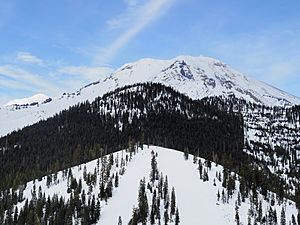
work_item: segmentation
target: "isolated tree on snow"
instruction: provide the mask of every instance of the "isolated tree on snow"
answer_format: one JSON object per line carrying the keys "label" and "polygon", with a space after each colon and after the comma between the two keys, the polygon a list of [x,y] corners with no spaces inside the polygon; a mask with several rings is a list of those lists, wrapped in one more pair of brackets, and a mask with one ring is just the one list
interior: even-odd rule
{"label": "isolated tree on snow", "polygon": [[118,221],[118,225],[122,225],[122,221],[121,216],[119,216]]}

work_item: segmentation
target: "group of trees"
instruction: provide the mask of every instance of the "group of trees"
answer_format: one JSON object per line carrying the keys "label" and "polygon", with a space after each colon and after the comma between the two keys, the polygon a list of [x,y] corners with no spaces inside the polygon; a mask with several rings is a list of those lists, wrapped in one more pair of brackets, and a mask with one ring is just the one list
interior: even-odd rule
{"label": "group of trees", "polygon": [[[168,225],[171,221],[178,225],[180,222],[179,212],[176,201],[175,188],[173,187],[170,195],[169,185],[167,176],[164,177],[161,172],[160,174],[157,166],[156,155],[153,151],[152,153],[150,178],[150,182],[146,183],[145,178],[140,181],[139,191],[138,196],[138,207],[133,208],[132,217],[130,221],[129,220],[129,225],[136,225],[139,223],[146,225],[147,221],[150,221],[150,224],[161,224]],[[151,193],[152,197],[151,205],[148,200],[147,198],[147,191]]]}
{"label": "group of trees", "polygon": [[[96,223],[100,219],[101,211],[101,205],[106,202],[112,195],[113,189],[119,187],[119,176],[123,175],[125,171],[125,167],[135,153],[137,147],[133,147],[132,152],[126,151],[122,151],[120,157],[118,152],[115,156],[113,154],[105,155],[97,159],[94,168],[90,166],[89,171],[85,165],[80,165],[75,168],[70,168],[54,174],[49,174],[46,178],[39,180],[34,180],[30,198],[24,198],[24,193],[26,185],[21,186],[18,190],[8,189],[0,192],[0,224],[7,225],[17,225],[21,224],[40,225],[56,225],[65,224],[69,225],[78,224],[87,225]],[[56,195],[52,196],[48,193],[61,182],[66,183],[65,190],[61,190],[60,196]],[[42,185],[46,189],[42,191]],[[73,175],[76,170],[76,176]],[[43,184],[45,181],[46,185]]]}

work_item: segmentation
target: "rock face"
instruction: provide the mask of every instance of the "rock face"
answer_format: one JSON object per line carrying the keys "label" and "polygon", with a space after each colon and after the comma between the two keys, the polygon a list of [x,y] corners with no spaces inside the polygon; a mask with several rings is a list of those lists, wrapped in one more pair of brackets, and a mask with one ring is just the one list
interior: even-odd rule
{"label": "rock face", "polygon": [[224,63],[212,58],[201,56],[197,57],[185,56],[179,56],[171,60],[142,59],[136,62],[126,64],[118,69],[107,78],[89,84],[73,93],[65,93],[56,98],[46,98],[47,96],[38,99],[38,104],[30,98],[11,102],[6,106],[0,108],[0,136],[4,135],[12,131],[34,123],[47,118],[73,105],[86,100],[92,101],[95,97],[100,96],[119,87],[126,85],[143,82],[155,82],[170,86],[194,99],[199,99],[210,96],[229,96],[234,95],[238,98],[242,98],[248,101],[271,106],[290,106],[300,104],[300,98],[296,97],[262,82],[246,76],[234,70]]}

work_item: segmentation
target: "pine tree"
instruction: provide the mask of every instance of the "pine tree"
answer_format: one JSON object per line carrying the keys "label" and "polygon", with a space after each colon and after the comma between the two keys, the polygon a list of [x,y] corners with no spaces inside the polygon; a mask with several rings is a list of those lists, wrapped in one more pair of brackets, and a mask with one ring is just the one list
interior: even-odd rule
{"label": "pine tree", "polygon": [[297,225],[296,220],[294,214],[292,216],[292,225]]}
{"label": "pine tree", "polygon": [[141,222],[144,224],[146,224],[148,213],[149,208],[148,203],[146,192],[145,181],[145,177],[144,179],[140,181],[139,195],[138,198],[138,205],[140,216]]}
{"label": "pine tree", "polygon": [[156,217],[159,221],[160,224],[161,215],[160,212],[160,196],[158,196],[156,200]]}
{"label": "pine tree", "polygon": [[282,225],[286,225],[286,217],[284,207],[282,207],[281,214],[280,224]]}
{"label": "pine tree", "polygon": [[240,219],[238,210],[238,206],[236,202],[235,210],[236,214],[235,215],[235,220],[237,225],[240,225]]}
{"label": "pine tree", "polygon": [[169,220],[169,217],[168,212],[169,211],[165,210],[164,215],[164,224],[167,225]]}
{"label": "pine tree", "polygon": [[153,154],[151,161],[151,165],[150,180],[153,184],[154,182],[157,178],[158,169],[157,168],[157,163],[155,155]]}
{"label": "pine tree", "polygon": [[116,171],[115,180],[115,187],[118,187],[119,183],[119,177],[117,172]]}
{"label": "pine tree", "polygon": [[184,150],[184,159],[187,160],[188,160],[189,155],[189,151],[187,147],[185,147]]}
{"label": "pine tree", "polygon": [[99,198],[97,201],[96,207],[96,211],[95,216],[96,214],[96,220],[99,220],[101,212],[101,208]]}
{"label": "pine tree", "polygon": [[122,225],[122,221],[121,216],[119,216],[118,221],[118,225]]}
{"label": "pine tree", "polygon": [[203,165],[200,159],[199,159],[198,163],[198,167],[200,179],[204,178],[203,177]]}
{"label": "pine tree", "polygon": [[150,215],[150,223],[153,224],[155,223],[155,215],[157,214],[156,209],[157,211],[156,207],[157,209],[156,204],[156,191],[155,189],[153,195],[152,199],[152,203]]}
{"label": "pine tree", "polygon": [[166,175],[163,187],[163,199],[166,199],[168,192],[168,179]]}
{"label": "pine tree", "polygon": [[218,189],[217,196],[217,201],[221,200],[220,199],[220,193]]}
{"label": "pine tree", "polygon": [[178,225],[180,223],[179,212],[178,208],[176,209],[175,218],[175,225]]}
{"label": "pine tree", "polygon": [[139,212],[138,208],[133,208],[132,217],[132,218],[129,223],[128,225],[137,225],[138,223],[139,217],[138,213],[139,215],[138,210]]}
{"label": "pine tree", "polygon": [[171,194],[171,204],[170,209],[171,219],[172,217],[175,213],[176,209],[176,201],[175,190],[173,186]]}

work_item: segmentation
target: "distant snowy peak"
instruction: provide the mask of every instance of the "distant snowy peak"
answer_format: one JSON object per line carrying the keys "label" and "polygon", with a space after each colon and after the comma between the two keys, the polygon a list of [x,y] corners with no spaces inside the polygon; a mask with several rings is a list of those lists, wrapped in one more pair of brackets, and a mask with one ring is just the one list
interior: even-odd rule
{"label": "distant snowy peak", "polygon": [[209,96],[227,96],[234,95],[238,98],[242,98],[251,102],[263,104],[270,106],[291,106],[296,104],[300,104],[300,99],[283,91],[262,82],[246,76],[236,71],[221,61],[212,58],[201,56],[197,57],[187,56],[180,56],[170,60],[142,59],[133,63],[126,64],[119,69],[107,79],[99,83],[104,85],[110,83],[115,83],[115,86],[121,86],[138,82],[156,82],[171,86],[181,92],[182,92],[195,99],[200,99]]}
{"label": "distant snowy peak", "polygon": [[11,101],[6,104],[5,106],[31,106],[44,103],[50,102],[52,99],[46,95],[40,93],[38,94],[37,94],[27,98],[17,99]]}

